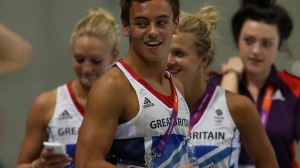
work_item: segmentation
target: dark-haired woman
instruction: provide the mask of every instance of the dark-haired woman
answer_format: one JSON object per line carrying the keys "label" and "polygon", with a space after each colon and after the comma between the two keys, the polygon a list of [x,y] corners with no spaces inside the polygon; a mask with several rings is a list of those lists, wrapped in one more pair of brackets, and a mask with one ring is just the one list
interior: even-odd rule
{"label": "dark-haired woman", "polygon": [[[239,57],[230,58],[227,63],[223,66],[223,75],[221,85],[226,89],[237,92],[250,98],[256,106],[260,113],[262,122],[275,151],[280,168],[288,168],[297,167],[293,145],[293,141],[299,141],[300,137],[300,79],[284,71],[277,71],[274,64],[274,60],[278,52],[283,49],[283,44],[289,37],[292,31],[293,23],[288,13],[280,6],[276,4],[274,0],[253,0],[249,1],[244,1],[241,9],[237,11],[232,20],[232,29],[236,45],[239,50]],[[242,149],[240,157],[240,164],[245,165],[253,165],[251,159],[247,156],[246,151]]]}

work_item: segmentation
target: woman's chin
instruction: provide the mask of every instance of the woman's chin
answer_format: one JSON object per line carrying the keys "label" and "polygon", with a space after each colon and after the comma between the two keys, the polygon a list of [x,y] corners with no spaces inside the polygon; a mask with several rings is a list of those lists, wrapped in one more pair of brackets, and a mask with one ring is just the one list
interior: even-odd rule
{"label": "woman's chin", "polygon": [[81,82],[82,86],[85,88],[90,89],[96,81],[94,80],[90,81],[92,80],[84,80],[82,81]]}

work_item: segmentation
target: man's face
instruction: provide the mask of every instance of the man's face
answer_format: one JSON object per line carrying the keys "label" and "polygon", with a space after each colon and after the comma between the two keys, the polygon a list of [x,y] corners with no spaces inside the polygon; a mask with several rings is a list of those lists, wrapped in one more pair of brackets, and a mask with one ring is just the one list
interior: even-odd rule
{"label": "man's face", "polygon": [[172,38],[172,36],[177,29],[178,25],[178,17],[174,23],[172,8],[170,4],[167,0],[152,0],[141,3],[134,1],[130,9],[129,16],[129,23],[123,22],[123,30],[125,35],[130,37],[130,46],[131,54],[137,55],[138,57],[142,57],[150,61],[157,61],[163,59],[167,59]]}

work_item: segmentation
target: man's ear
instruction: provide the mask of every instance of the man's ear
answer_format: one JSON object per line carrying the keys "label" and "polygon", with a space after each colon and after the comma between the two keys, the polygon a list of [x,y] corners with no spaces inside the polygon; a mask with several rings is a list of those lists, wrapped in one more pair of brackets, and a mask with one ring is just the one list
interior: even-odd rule
{"label": "man's ear", "polygon": [[122,20],[123,34],[128,37],[130,35],[129,32],[129,24],[127,23],[128,22],[122,19]]}
{"label": "man's ear", "polygon": [[179,32],[179,15],[174,21],[174,29],[173,34],[178,34]]}

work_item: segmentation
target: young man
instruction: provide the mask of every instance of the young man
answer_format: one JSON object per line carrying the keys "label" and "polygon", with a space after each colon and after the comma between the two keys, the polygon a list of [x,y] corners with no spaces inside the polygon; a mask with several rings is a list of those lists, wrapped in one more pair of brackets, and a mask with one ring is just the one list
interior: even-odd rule
{"label": "young man", "polygon": [[179,167],[188,163],[186,145],[186,141],[188,133],[189,113],[187,105],[182,96],[176,87],[182,90],[182,85],[175,81],[176,88],[170,76],[166,71],[167,62],[172,35],[178,31],[179,0],[121,0],[120,4],[122,11],[121,16],[123,27],[123,32],[129,39],[130,47],[128,53],[123,59],[111,66],[110,70],[100,78],[92,88],[89,94],[87,103],[86,114],[80,130],[76,152],[76,167],[115,167],[116,164],[119,167]]}

